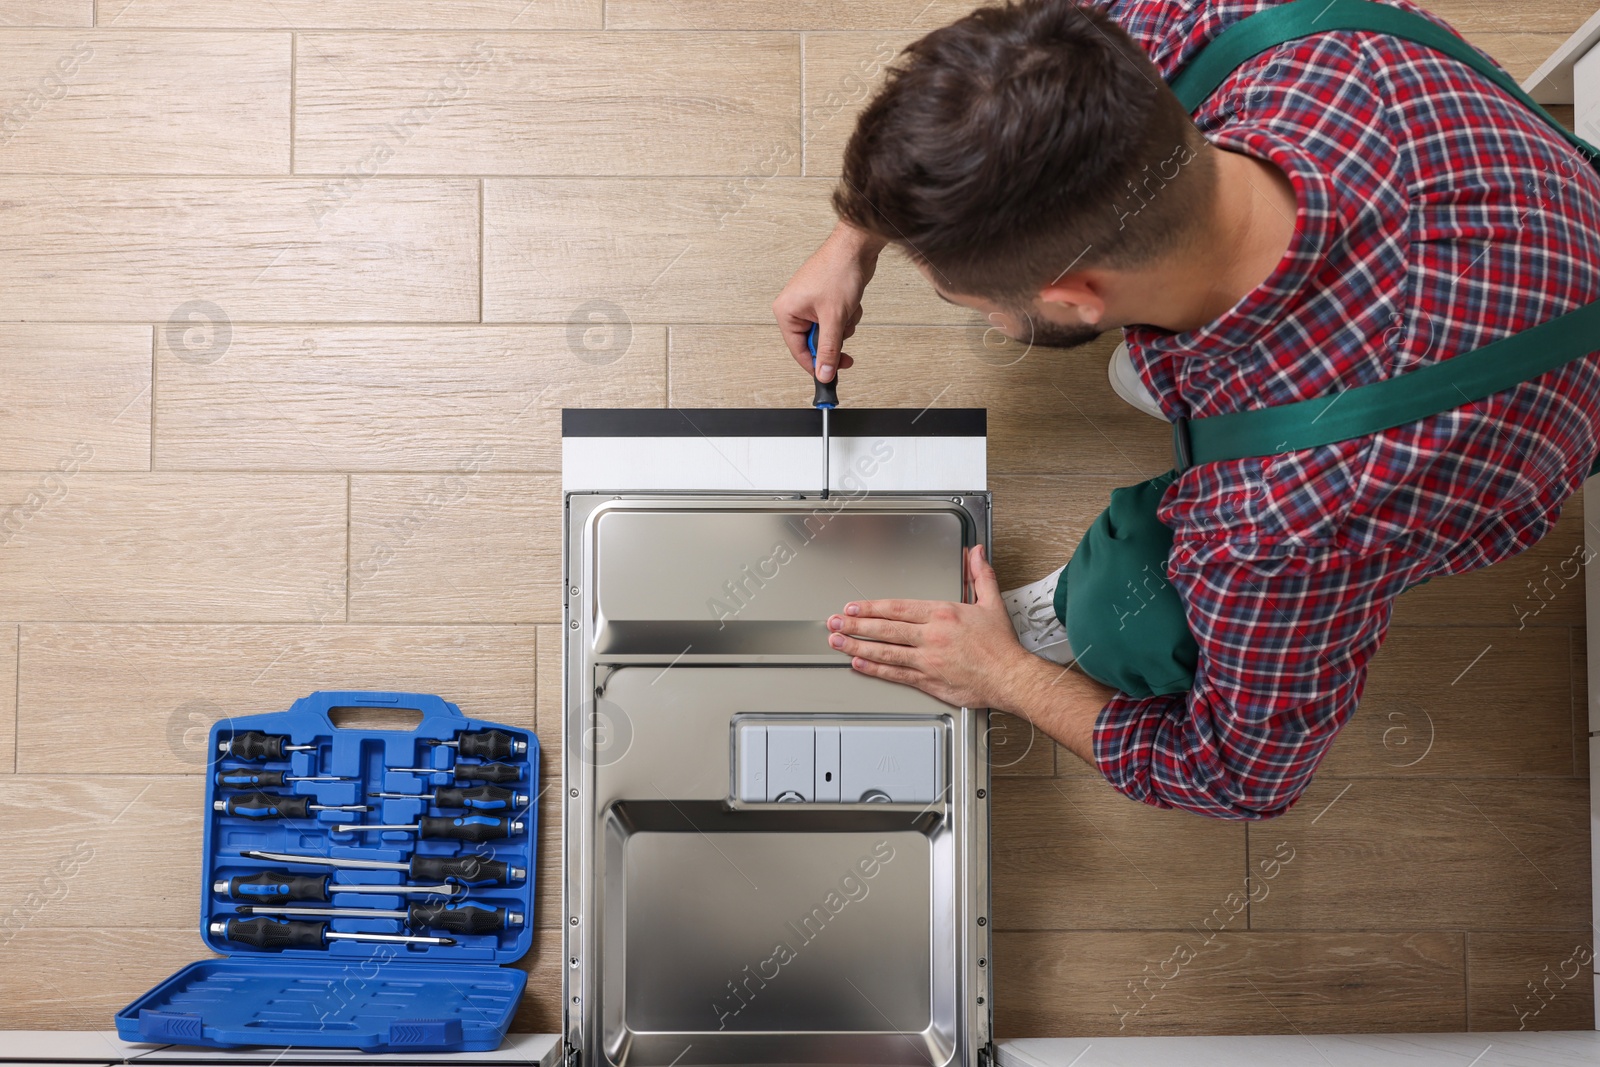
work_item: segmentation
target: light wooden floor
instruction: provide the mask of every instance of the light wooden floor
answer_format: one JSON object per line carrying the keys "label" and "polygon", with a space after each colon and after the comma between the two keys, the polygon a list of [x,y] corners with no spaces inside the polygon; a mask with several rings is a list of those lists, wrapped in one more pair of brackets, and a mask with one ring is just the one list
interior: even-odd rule
{"label": "light wooden floor", "polygon": [[[829,229],[829,183],[855,111],[897,47],[969,6],[950,0],[0,0],[0,536],[0,772],[0,1027],[107,1029],[115,1009],[203,951],[196,930],[203,738],[216,716],[276,710],[315,688],[415,689],[443,693],[473,715],[538,726],[551,772],[559,769],[558,410],[565,405],[804,405],[810,388],[786,358],[766,308],[784,280]],[[1360,711],[1302,804],[1281,821],[1246,828],[1153,811],[1118,798],[1074,758],[1010,722],[995,799],[995,975],[1002,1036],[1591,1027],[1587,977],[1561,985],[1590,934],[1582,583],[1571,582],[1583,527],[1575,507],[1537,550],[1486,573],[1431,584],[1404,598]],[[1166,469],[1165,429],[1116,402],[1104,381],[1109,345],[1069,357],[996,351],[897,261],[880,270],[842,391],[850,404],[987,406],[1001,578],[1020,584],[1061,562],[1111,489]],[[1591,12],[1596,0],[1437,0],[1435,7],[1524,76]],[[558,1026],[557,810],[544,807],[538,942],[519,1030]]]}

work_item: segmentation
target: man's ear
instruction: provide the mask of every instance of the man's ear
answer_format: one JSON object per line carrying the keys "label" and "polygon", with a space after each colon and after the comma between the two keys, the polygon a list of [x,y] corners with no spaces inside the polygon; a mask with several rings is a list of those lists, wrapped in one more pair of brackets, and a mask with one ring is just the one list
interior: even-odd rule
{"label": "man's ear", "polygon": [[1041,311],[1046,311],[1053,305],[1071,321],[1078,321],[1088,325],[1095,325],[1103,320],[1106,310],[1106,303],[1099,284],[1088,273],[1067,273],[1042,288],[1037,298]]}

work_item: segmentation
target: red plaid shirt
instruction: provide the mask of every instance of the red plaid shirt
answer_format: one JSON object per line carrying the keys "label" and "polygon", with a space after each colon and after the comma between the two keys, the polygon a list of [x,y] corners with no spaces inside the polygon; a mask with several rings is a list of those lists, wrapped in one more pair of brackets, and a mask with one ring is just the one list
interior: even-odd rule
{"label": "red plaid shirt", "polygon": [[[1133,363],[1168,415],[1199,417],[1314,398],[1472,350],[1600,298],[1600,180],[1569,144],[1513,99],[1464,65],[1419,45],[1371,33],[1339,31],[1287,43],[1240,68],[1204,105],[1196,120],[1212,144],[1269,160],[1290,175],[1300,206],[1293,245],[1271,277],[1217,322],[1183,335],[1142,327],[1127,330]],[[1187,471],[1166,493],[1158,514],[1177,534],[1167,573],[1182,599],[1201,654],[1190,693],[1143,700],[1119,694],[1099,714],[1093,737],[1097,767],[1117,789],[1144,802],[1228,819],[1281,815],[1296,801],[1360,698],[1369,661],[1385,637],[1395,596],[1425,578],[1471,571],[1517,554],[1547,534],[1600,448],[1600,362],[1592,356],[1485,401],[1367,438],[1273,457],[1204,465]],[[1105,6],[1169,76],[1225,27],[1271,4],[1273,0],[1115,0]]]}

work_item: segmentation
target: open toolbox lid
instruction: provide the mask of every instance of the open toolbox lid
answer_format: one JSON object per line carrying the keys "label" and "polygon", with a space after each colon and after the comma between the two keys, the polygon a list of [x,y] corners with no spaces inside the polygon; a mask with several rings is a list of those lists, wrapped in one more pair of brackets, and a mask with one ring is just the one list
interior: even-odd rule
{"label": "open toolbox lid", "polygon": [[[118,1012],[116,1026],[123,1039],[212,1046],[273,1045],[420,1051],[482,1051],[497,1048],[509,1026],[528,975],[512,964],[532,945],[539,745],[532,731],[465,717],[458,707],[432,694],[325,690],[300,699],[288,711],[221,720],[211,728],[201,875],[200,930],[207,947],[224,955],[187,966]],[[228,938],[228,921],[242,919],[253,898],[261,908],[361,908],[403,913],[393,917],[290,915],[291,922],[326,922],[326,947],[260,948]],[[445,932],[412,923],[404,914],[410,905],[497,908],[505,925],[490,932]],[[217,808],[260,791],[331,807],[367,805],[370,811],[308,810],[303,817],[248,816]],[[261,900],[266,889],[231,882],[269,871],[329,880],[326,899]],[[474,882],[450,877],[451,895],[342,891],[338,888],[447,884],[408,865],[434,859],[480,861],[468,868]],[[523,751],[477,759],[462,758],[451,742],[497,730]],[[343,824],[415,825],[427,817],[434,832],[505,834],[477,842],[391,830],[364,833],[336,828]],[[284,738],[284,750],[249,760],[225,751],[229,742],[251,731]],[[335,709],[379,709],[405,721],[403,729],[336,724]],[[515,768],[517,778],[486,786],[466,768],[493,762]],[[466,787],[474,808],[444,807],[439,789]],[[343,939],[341,934],[441,938],[446,944]],[[237,772],[265,772],[265,785],[221,785],[219,779]],[[334,867],[311,860],[385,863],[402,869]],[[303,857],[302,862],[244,856],[247,850]]]}

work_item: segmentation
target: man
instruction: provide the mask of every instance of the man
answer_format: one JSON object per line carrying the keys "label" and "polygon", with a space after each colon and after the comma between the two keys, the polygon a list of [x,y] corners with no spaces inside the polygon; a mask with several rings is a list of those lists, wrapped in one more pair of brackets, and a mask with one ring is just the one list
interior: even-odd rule
{"label": "man", "polygon": [[[1128,351],[1119,392],[1136,400],[1141,385],[1164,417],[1200,418],[1324,397],[1467,353],[1600,299],[1600,180],[1537,115],[1459,60],[1398,37],[1363,31],[1324,32],[1270,49],[1234,72],[1191,118],[1163,82],[1227,27],[1273,4],[1273,0],[1115,0],[1098,9],[1056,0],[984,8],[910,46],[859,120],[834,200],[841,223],[773,304],[791,353],[810,371],[804,332],[819,322],[818,377],[852,364],[842,351],[882,248],[896,244],[944,299],[980,311],[1014,339],[1069,348],[1122,326]],[[1182,472],[1160,497],[1159,519],[1174,532],[1167,572],[1199,652],[1187,692],[1134,697],[1034,653],[1071,663],[1054,610],[1043,610],[1058,576],[1003,597],[980,550],[968,559],[976,603],[854,602],[829,619],[830,641],[860,672],[917,687],[948,702],[1024,715],[1136,800],[1222,818],[1272,818],[1292,806],[1356,705],[1397,595],[1426,579],[1478,569],[1521,552],[1547,534],[1600,448],[1600,362],[1590,356],[1476,403],[1353,440],[1265,457],[1200,464]]]}

